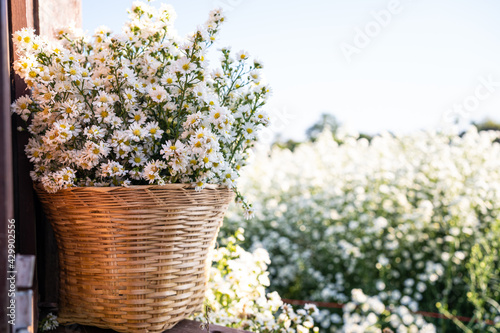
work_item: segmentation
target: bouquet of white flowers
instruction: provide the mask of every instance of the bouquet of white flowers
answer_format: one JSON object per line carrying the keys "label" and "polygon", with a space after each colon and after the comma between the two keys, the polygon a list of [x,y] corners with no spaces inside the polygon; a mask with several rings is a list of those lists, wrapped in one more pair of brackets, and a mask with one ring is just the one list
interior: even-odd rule
{"label": "bouquet of white flowers", "polygon": [[122,34],[113,34],[105,27],[99,28],[91,39],[75,29],[60,29],[57,43],[35,35],[33,30],[24,29],[15,33],[13,38],[19,57],[14,66],[16,73],[22,77],[31,89],[32,94],[21,97],[13,103],[12,110],[28,123],[27,128],[31,136],[25,150],[34,167],[31,177],[49,192],[75,186],[122,186],[148,184],[191,183],[200,191],[207,183],[225,185],[234,189],[237,200],[243,204],[247,216],[252,215],[252,209],[235,187],[239,172],[257,138],[256,133],[270,122],[262,108],[271,92],[261,79],[262,63],[256,60],[250,63],[248,53],[241,51],[235,54],[228,48],[221,48],[220,67],[209,70],[206,50],[215,40],[224,17],[220,10],[211,11],[207,22],[186,39],[179,38],[173,28],[175,14],[171,6],[163,5],[158,9],[146,3],[136,2],[130,10],[130,20],[125,24]]}

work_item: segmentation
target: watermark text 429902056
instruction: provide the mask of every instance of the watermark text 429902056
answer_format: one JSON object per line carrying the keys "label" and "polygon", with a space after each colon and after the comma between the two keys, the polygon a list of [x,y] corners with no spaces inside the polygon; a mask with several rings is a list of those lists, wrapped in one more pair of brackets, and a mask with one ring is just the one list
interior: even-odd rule
{"label": "watermark text 429902056", "polygon": [[7,255],[8,259],[7,270],[8,292],[8,296],[9,302],[7,308],[7,320],[10,325],[15,325],[16,317],[16,278],[15,263],[16,259],[15,242],[15,219],[8,219],[8,228],[7,235],[8,239],[7,244]]}

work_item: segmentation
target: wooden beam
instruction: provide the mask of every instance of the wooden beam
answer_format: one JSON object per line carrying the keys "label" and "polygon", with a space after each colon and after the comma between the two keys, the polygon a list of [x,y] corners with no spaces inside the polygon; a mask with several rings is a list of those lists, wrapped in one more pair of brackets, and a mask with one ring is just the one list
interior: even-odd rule
{"label": "wooden beam", "polygon": [[[195,321],[189,320],[184,320],[179,323],[173,328],[164,332],[165,333],[207,333],[207,330],[204,330],[200,327],[201,323]],[[108,329],[102,329],[88,326],[73,325],[69,326],[63,326],[56,329],[53,333],[79,333],[83,332],[88,333],[114,333],[115,331]],[[238,329],[229,328],[217,325],[210,325],[210,333],[248,333],[250,332]]]}

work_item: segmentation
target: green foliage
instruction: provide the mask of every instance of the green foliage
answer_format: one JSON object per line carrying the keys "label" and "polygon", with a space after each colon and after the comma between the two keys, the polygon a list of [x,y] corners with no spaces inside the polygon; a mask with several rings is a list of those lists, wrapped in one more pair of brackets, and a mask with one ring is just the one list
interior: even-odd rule
{"label": "green foliage", "polygon": [[313,142],[317,140],[318,136],[326,130],[330,131],[334,134],[337,130],[339,128],[340,124],[334,115],[329,113],[323,113],[318,121],[306,130],[307,139]]}

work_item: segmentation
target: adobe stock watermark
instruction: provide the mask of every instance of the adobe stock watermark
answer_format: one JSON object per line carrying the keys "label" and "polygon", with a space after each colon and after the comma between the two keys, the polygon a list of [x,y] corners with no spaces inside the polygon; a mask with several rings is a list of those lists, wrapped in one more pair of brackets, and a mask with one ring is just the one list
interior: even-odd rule
{"label": "adobe stock watermark", "polygon": [[446,123],[452,123],[470,119],[472,114],[480,107],[481,103],[488,99],[500,89],[500,79],[495,79],[492,74],[485,77],[481,75],[478,79],[479,82],[476,86],[473,93],[465,97],[461,102],[453,104],[454,105],[442,114],[442,121]]}
{"label": "adobe stock watermark", "polygon": [[281,108],[274,108],[269,112],[271,120],[269,127],[265,127],[259,134],[259,142],[266,145],[271,145],[276,138],[276,134],[286,129],[287,127],[297,116],[287,111],[286,107]]}
{"label": "adobe stock watermark", "polygon": [[377,11],[370,11],[371,20],[365,23],[363,27],[356,26],[354,29],[354,36],[351,43],[343,42],[340,45],[340,49],[344,57],[349,64],[352,62],[353,56],[360,54],[365,49],[381,34],[383,30],[389,26],[393,21],[394,17],[402,13],[404,7],[403,2],[407,2],[411,0],[404,1],[400,0],[390,0],[385,8]]}
{"label": "adobe stock watermark", "polygon": [[214,0],[213,3],[214,7],[217,8],[221,8],[225,11],[223,12],[229,12],[234,10],[238,7],[243,3],[243,0]]}
{"label": "adobe stock watermark", "polygon": [[8,229],[7,234],[8,238],[7,245],[7,276],[8,294],[7,294],[9,301],[8,300],[7,313],[8,323],[12,326],[14,326],[16,321],[16,287],[17,273],[15,265],[16,261],[16,251],[15,247],[16,235],[16,221],[13,219],[8,219]]}

